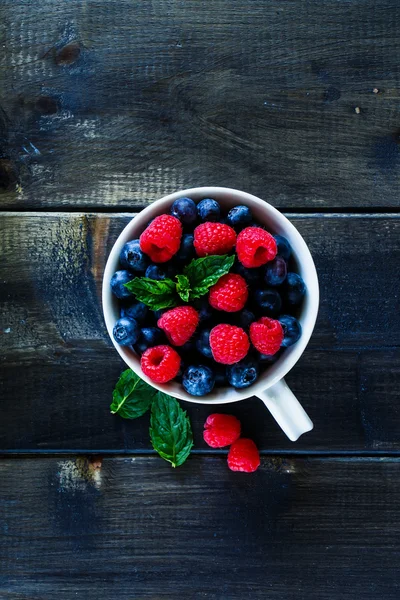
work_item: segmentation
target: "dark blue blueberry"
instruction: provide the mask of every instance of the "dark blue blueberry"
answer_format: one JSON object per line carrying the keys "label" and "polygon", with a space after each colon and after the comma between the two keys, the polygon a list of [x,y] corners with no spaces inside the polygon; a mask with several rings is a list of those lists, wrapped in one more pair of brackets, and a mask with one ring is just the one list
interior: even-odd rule
{"label": "dark blue blueberry", "polygon": [[195,348],[195,343],[193,339],[192,339],[187,342],[178,348],[182,358],[183,357],[184,357],[191,353],[195,351],[196,347]]}
{"label": "dark blue blueberry", "polygon": [[214,387],[215,379],[213,372],[209,367],[202,365],[191,365],[185,371],[182,380],[182,384],[186,392],[194,396],[203,396],[211,392]]}
{"label": "dark blue blueberry", "polygon": [[284,334],[284,338],[282,343],[282,347],[288,347],[296,343],[301,336],[302,331],[301,326],[299,322],[295,317],[288,315],[281,315],[278,319],[282,326]]}
{"label": "dark blue blueberry", "polygon": [[284,292],[287,303],[292,306],[298,306],[302,301],[306,291],[306,287],[302,278],[297,273],[289,272],[285,281],[283,287]]}
{"label": "dark blue blueberry", "polygon": [[277,286],[281,285],[284,281],[286,277],[287,273],[287,266],[285,261],[282,257],[278,256],[275,259],[267,263],[265,269],[264,280],[267,285],[273,286]]}
{"label": "dark blue blueberry", "polygon": [[156,320],[157,322],[158,320],[167,309],[159,309],[153,313]]}
{"label": "dark blue blueberry", "polygon": [[185,197],[175,200],[173,203],[170,211],[171,215],[179,219],[183,224],[188,225],[192,224],[196,221],[197,217],[197,209],[196,205],[192,199]]}
{"label": "dark blue blueberry", "polygon": [[198,311],[200,322],[204,322],[210,320],[214,314],[213,311],[206,298],[202,298],[194,300],[193,304],[194,308]]}
{"label": "dark blue blueberry", "polygon": [[227,224],[234,228],[238,229],[242,229],[247,226],[249,226],[252,221],[252,214],[250,208],[246,206],[242,205],[237,205],[230,210],[227,216]]}
{"label": "dark blue blueberry", "polygon": [[132,295],[124,285],[124,284],[129,282],[133,278],[132,274],[125,270],[120,270],[115,272],[111,279],[110,283],[112,292],[118,299],[132,298]]}
{"label": "dark blue blueberry", "polygon": [[215,222],[219,221],[220,217],[220,208],[219,204],[216,200],[212,199],[202,199],[197,206],[197,211],[199,216],[202,221],[208,221]]}
{"label": "dark blue blueberry", "polygon": [[134,319],[140,323],[144,321],[149,314],[149,310],[147,306],[142,303],[137,301],[133,301],[133,303],[126,306],[121,306],[121,317],[126,317]]}
{"label": "dark blue blueberry", "polygon": [[271,365],[275,363],[281,355],[285,349],[281,348],[278,352],[273,355],[268,355],[260,353],[258,353],[257,352],[259,361],[264,365]]}
{"label": "dark blue blueberry", "polygon": [[277,244],[277,252],[278,256],[280,256],[286,261],[288,261],[291,255],[292,251],[291,247],[287,239],[284,237],[280,235],[274,235],[275,240]]}
{"label": "dark blue blueberry", "polygon": [[256,319],[255,315],[249,310],[248,309],[244,309],[244,310],[240,312],[237,318],[237,325],[247,331],[249,328],[252,322],[254,322]]}
{"label": "dark blue blueberry", "polygon": [[261,269],[257,268],[247,268],[243,266],[240,262],[235,264],[234,269],[235,272],[240,275],[244,278],[248,285],[253,286],[260,285],[261,281],[262,273]]}
{"label": "dark blue blueberry", "polygon": [[213,358],[209,339],[210,335],[210,329],[206,329],[201,331],[198,336],[195,343],[197,351],[207,358]]}
{"label": "dark blue blueberry", "polygon": [[220,366],[216,366],[215,371],[215,385],[218,387],[226,387],[228,384],[227,376],[226,375],[226,370],[225,368]]}
{"label": "dark blue blueberry", "polygon": [[154,264],[152,264],[147,267],[145,274],[145,277],[155,280],[163,280],[167,278],[172,278],[175,274],[175,269],[171,265],[167,265],[161,266]]}
{"label": "dark blue blueberry", "polygon": [[250,358],[246,358],[241,361],[227,367],[226,372],[227,378],[230,385],[237,389],[241,389],[246,388],[254,383],[258,377],[259,373],[259,369],[258,362],[254,359]]}
{"label": "dark blue blueberry", "polygon": [[195,253],[193,242],[194,238],[193,234],[183,234],[180,247],[174,258],[179,261],[184,262],[188,262],[194,257]]}
{"label": "dark blue blueberry", "polygon": [[135,346],[136,351],[141,354],[147,350],[148,348],[156,346],[163,343],[165,341],[164,336],[162,330],[156,327],[146,327],[141,330],[138,340]]}
{"label": "dark blue blueberry", "polygon": [[126,346],[132,345],[136,343],[139,337],[140,331],[139,325],[136,320],[125,317],[121,317],[116,323],[113,329],[113,335],[116,342],[121,345]]}
{"label": "dark blue blueberry", "polygon": [[273,317],[278,315],[281,309],[282,303],[281,297],[279,293],[274,289],[263,289],[259,290],[256,290],[254,296],[256,304],[264,316]]}
{"label": "dark blue blueberry", "polygon": [[126,243],[123,247],[120,254],[120,261],[123,266],[127,268],[136,272],[141,272],[141,273],[145,271],[149,263],[148,257],[144,254],[140,248],[139,239],[136,239]]}

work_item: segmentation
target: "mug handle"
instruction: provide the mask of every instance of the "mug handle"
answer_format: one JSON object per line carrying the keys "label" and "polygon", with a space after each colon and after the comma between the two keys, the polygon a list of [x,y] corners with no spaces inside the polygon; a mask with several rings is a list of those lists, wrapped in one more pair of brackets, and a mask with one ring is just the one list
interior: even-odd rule
{"label": "mug handle", "polygon": [[284,379],[282,379],[269,388],[258,393],[257,395],[264,403],[280,427],[291,441],[295,441],[304,433],[313,429],[313,423],[293,393],[287,385]]}

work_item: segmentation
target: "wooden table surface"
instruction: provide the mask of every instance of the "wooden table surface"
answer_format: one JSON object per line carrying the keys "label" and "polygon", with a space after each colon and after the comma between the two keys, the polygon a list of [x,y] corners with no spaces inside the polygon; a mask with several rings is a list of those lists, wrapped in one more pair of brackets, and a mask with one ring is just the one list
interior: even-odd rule
{"label": "wooden table surface", "polygon": [[[398,514],[400,483],[399,243],[400,239],[400,5],[398,0],[81,0],[55,1],[3,0],[0,5],[0,460],[0,600],[143,599],[288,600],[399,599],[400,529]],[[194,429],[195,451],[184,465],[174,471],[150,449],[147,415],[131,423],[109,414],[110,395],[123,365],[108,338],[102,316],[100,292],[104,264],[113,242],[135,211],[169,192],[202,184],[228,186],[254,193],[281,209],[302,233],[315,258],[321,286],[321,306],[316,329],[308,348],[287,379],[316,425],[296,443],[288,441],[258,399],[250,399],[222,409],[241,418],[245,434],[255,439],[262,453],[261,469],[251,476],[228,471],[225,451],[211,451],[202,440],[202,425],[211,408],[186,404]]]}

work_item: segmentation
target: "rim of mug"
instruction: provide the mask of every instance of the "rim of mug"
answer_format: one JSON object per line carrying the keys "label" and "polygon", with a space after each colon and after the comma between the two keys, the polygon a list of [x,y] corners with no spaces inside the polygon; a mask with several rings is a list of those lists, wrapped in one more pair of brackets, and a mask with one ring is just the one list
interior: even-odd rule
{"label": "rim of mug", "polygon": [[[185,189],[167,195],[155,201],[134,216],[124,228],[115,242],[108,256],[103,276],[102,289],[103,314],[109,336],[115,348],[128,367],[153,387],[179,399],[202,404],[223,404],[243,400],[269,388],[283,378],[299,360],[305,349],[313,332],[319,308],[319,289],[318,278],[313,258],[305,241],[294,225],[278,210],[267,202],[249,193],[226,187],[205,186]],[[177,381],[164,384],[158,384],[149,379],[140,369],[140,357],[129,347],[119,345],[113,338],[113,329],[115,322],[115,311],[118,301],[111,292],[110,283],[111,277],[118,267],[120,250],[126,242],[139,236],[150,219],[166,212],[174,200],[184,196],[192,197],[195,201],[209,196],[221,201],[221,196],[232,201],[236,204],[247,203],[258,208],[258,212],[271,217],[282,234],[289,238],[298,267],[302,274],[307,273],[306,280],[307,291],[303,303],[300,320],[302,327],[302,335],[296,343],[285,350],[283,354],[254,384],[241,390],[226,387],[216,389],[227,392],[227,397],[219,396],[212,392],[208,395],[199,397],[188,395]],[[264,225],[263,219],[258,216],[258,220]]]}

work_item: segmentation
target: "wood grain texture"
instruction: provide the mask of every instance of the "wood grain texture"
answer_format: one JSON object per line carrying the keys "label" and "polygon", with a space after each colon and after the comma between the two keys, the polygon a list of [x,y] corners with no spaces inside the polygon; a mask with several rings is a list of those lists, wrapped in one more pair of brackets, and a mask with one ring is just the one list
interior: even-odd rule
{"label": "wood grain texture", "polygon": [[69,600],[76,597],[90,600],[179,598],[223,600],[263,599],[280,600],[351,600],[355,598],[395,600],[399,597],[398,565],[400,554],[398,508],[400,459],[373,460],[353,459],[284,459],[264,457],[260,470],[251,476],[229,472],[224,457],[191,457],[185,465],[174,471],[159,458],[105,459],[100,468],[68,457],[63,459],[0,460],[0,553],[1,557],[0,594],[3,600],[52,600],[56,589],[59,600]]}
{"label": "wood grain texture", "polygon": [[96,208],[103,206],[140,207],[171,191],[197,185],[224,185],[252,192],[281,207],[399,207],[399,85],[400,43],[398,35],[400,6],[397,0],[287,0],[243,0],[234,3],[229,0],[147,0],[47,1],[34,8],[25,0],[3,0],[0,7],[0,187],[2,208],[82,206]]}
{"label": "wood grain texture", "polygon": [[[103,268],[112,244],[130,216],[64,214],[26,215],[9,213],[0,218],[0,324],[1,396],[5,406],[0,425],[0,450],[118,450],[135,451],[149,448],[147,416],[132,423],[109,415],[112,389],[123,367],[107,336],[101,312],[100,291]],[[224,407],[224,411],[236,414],[242,419],[246,434],[251,435],[263,450],[344,451],[400,451],[398,433],[400,425],[399,399],[399,281],[392,275],[398,271],[400,217],[343,217],[335,215],[292,217],[310,247],[316,261],[321,287],[321,309],[315,333],[306,352],[287,379],[315,422],[315,429],[294,445],[284,437],[260,402],[254,399]],[[207,406],[187,405],[194,426],[196,449],[204,449],[202,426],[210,410]]]}

